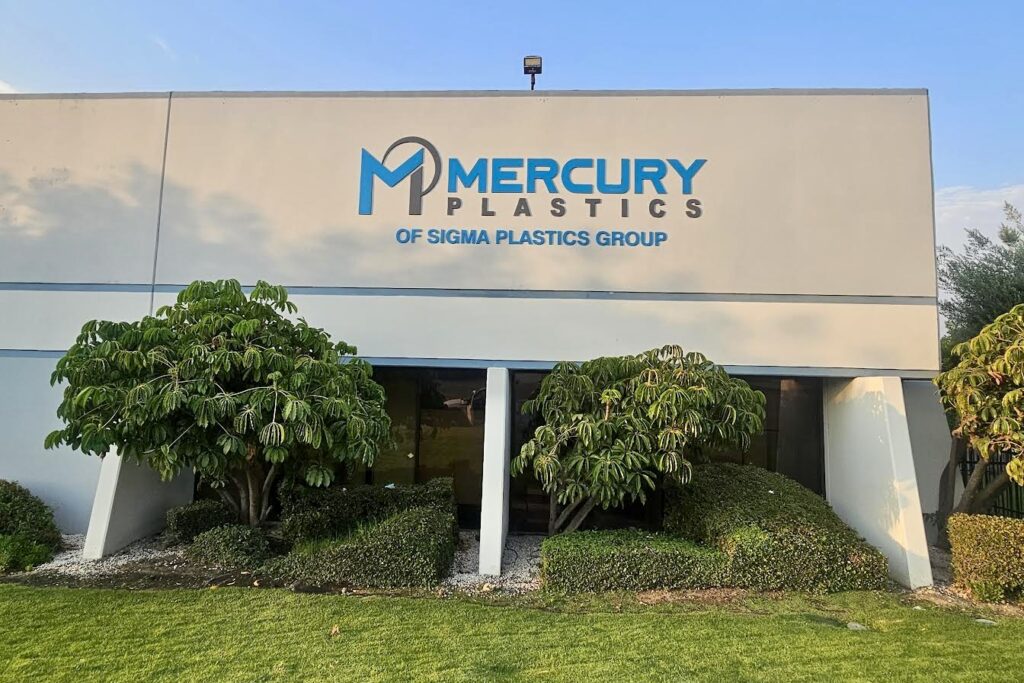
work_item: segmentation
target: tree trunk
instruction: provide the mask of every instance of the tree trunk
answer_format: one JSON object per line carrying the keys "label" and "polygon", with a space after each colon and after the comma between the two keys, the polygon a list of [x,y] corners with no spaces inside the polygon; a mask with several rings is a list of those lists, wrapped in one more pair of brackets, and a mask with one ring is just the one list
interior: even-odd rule
{"label": "tree trunk", "polygon": [[218,490],[220,497],[237,514],[238,523],[256,527],[262,525],[268,518],[271,511],[272,492],[280,473],[278,465],[273,464],[265,473],[261,463],[253,460],[243,472],[238,470],[228,475],[236,490],[238,496],[233,496],[223,488]]}
{"label": "tree trunk", "polygon": [[597,502],[595,498],[589,498],[585,504],[581,506],[569,524],[564,528],[564,533],[572,532],[579,528],[579,527],[595,506]]}
{"label": "tree trunk", "polygon": [[551,526],[552,529],[551,534],[553,535],[559,533],[564,524],[570,519],[570,517],[581,504],[583,504],[585,499],[580,499],[569,504],[564,507],[556,518]]}
{"label": "tree trunk", "polygon": [[548,530],[548,535],[554,535],[558,532],[555,523],[558,516],[558,503],[556,494],[552,491],[549,495],[549,507]]}
{"label": "tree trunk", "polygon": [[953,510],[953,514],[960,513],[970,513],[975,511],[976,500],[981,489],[987,467],[987,460],[980,458],[978,462],[975,466],[965,486],[964,490],[958,503]]}
{"label": "tree trunk", "polygon": [[248,522],[247,514],[248,516],[249,503],[248,499],[249,489],[247,483],[237,475],[232,473],[229,477],[236,487],[238,494],[238,503],[236,509],[238,516],[238,522],[244,524]]}
{"label": "tree trunk", "polygon": [[260,524],[264,523],[268,517],[271,510],[272,487],[276,479],[278,468],[277,464],[272,464],[263,483],[262,490],[262,502],[259,520]]}
{"label": "tree trunk", "polygon": [[262,507],[262,488],[259,479],[259,473],[251,465],[246,471],[246,481],[249,493],[248,498],[248,506],[246,522],[250,527],[257,527],[260,523],[260,514]]}
{"label": "tree trunk", "polygon": [[1004,468],[997,477],[983,486],[988,464],[987,460],[980,457],[966,483],[965,488],[955,506],[953,502],[959,469],[967,454],[967,443],[954,436],[951,446],[949,459],[940,479],[939,502],[936,514],[936,523],[938,530],[938,544],[944,548],[949,549],[948,532],[948,520],[950,515],[959,513],[972,514],[983,514],[988,511],[996,497],[1010,484],[1010,480]]}
{"label": "tree trunk", "polygon": [[987,512],[991,506],[993,501],[1010,483],[1009,476],[1004,468],[997,477],[990,482],[975,498],[973,512],[980,514]]}
{"label": "tree trunk", "polygon": [[597,502],[593,497],[586,499],[581,499],[567,505],[553,521],[549,521],[549,534],[554,535],[560,533],[567,533],[578,529],[582,523],[595,506]]}

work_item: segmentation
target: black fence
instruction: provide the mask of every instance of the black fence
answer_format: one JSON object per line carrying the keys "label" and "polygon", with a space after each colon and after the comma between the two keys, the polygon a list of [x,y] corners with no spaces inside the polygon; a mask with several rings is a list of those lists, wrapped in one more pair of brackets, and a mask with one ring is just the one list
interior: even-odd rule
{"label": "black fence", "polygon": [[[994,501],[989,514],[1024,519],[1024,487],[1011,483]],[[992,456],[985,466],[986,470],[982,488],[993,479],[1001,474],[1009,457],[1001,454]],[[964,483],[978,465],[980,458],[973,449],[969,449],[965,459],[961,464],[961,473]]]}

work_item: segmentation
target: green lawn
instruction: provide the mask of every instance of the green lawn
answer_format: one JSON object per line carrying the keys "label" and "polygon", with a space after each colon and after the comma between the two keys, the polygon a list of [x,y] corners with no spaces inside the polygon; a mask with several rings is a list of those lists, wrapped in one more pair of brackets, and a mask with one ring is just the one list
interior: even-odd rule
{"label": "green lawn", "polygon": [[[299,595],[281,590],[240,589],[143,591],[49,588],[0,585],[0,681],[141,681],[437,680],[442,681],[526,680],[587,681],[680,680],[836,680],[1011,681],[1023,677],[1024,620],[997,616],[995,628],[974,623],[975,616],[928,605],[921,611],[894,594],[854,593],[825,597],[756,598],[717,607],[689,604],[643,606],[628,598],[618,605],[611,597],[574,604],[534,597],[531,604],[504,605],[456,599],[362,596]],[[854,632],[844,626],[849,620],[864,623],[870,631]]]}

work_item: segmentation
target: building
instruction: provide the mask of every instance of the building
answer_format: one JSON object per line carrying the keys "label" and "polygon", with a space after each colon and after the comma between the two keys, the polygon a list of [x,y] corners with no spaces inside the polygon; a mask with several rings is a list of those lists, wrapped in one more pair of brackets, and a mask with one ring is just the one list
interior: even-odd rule
{"label": "building", "polygon": [[354,345],[377,366],[388,391],[399,444],[367,476],[380,483],[454,473],[463,524],[481,526],[481,570],[497,573],[507,528],[527,528],[544,515],[543,499],[528,482],[508,479],[509,454],[532,428],[517,409],[554,361],[631,353],[672,342],[701,352],[765,390],[770,400],[766,435],[743,459],[787,473],[824,494],[841,516],[888,556],[896,579],[913,586],[931,583],[923,513],[936,509],[938,475],[947,455],[948,433],[930,382],[939,364],[928,96],[923,90],[293,93],[196,93],[0,96],[0,379],[2,383],[0,477],[20,480],[53,504],[64,530],[89,533],[87,552],[100,556],[157,527],[165,508],[192,495],[189,477],[168,484],[114,456],[101,460],[41,448],[60,396],[47,382],[54,363],[88,318],[133,319],[153,311],[193,279],[231,278],[287,284],[304,317]]}

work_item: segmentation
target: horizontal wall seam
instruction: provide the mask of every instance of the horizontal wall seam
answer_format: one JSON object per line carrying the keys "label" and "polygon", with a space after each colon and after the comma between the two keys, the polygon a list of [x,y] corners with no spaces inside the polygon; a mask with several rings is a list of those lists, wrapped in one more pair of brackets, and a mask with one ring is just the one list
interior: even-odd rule
{"label": "horizontal wall seam", "polygon": [[[906,369],[796,366],[744,365],[727,365],[723,368],[732,374],[852,378],[867,376],[889,376],[914,379],[931,379],[939,371],[931,369]],[[501,367],[520,370],[550,370],[558,361],[551,360],[446,358],[408,357],[373,357],[361,356],[360,358],[374,365],[392,367],[417,367],[474,368]],[[0,357],[61,357],[66,350],[42,349],[0,349]]]}
{"label": "horizontal wall seam", "polygon": [[[934,296],[900,295],[793,294],[759,293],[648,292],[628,291],[538,290],[418,288],[357,287],[289,285],[287,289],[294,295],[337,296],[352,296],[466,298],[562,299],[571,300],[605,300],[790,303],[868,304],[937,306],[937,300]],[[122,283],[54,283],[0,282],[0,291],[174,293],[181,291],[186,285],[180,284]],[[252,285],[245,285],[246,290],[252,290]]]}
{"label": "horizontal wall seam", "polygon": [[146,92],[73,93],[13,93],[0,95],[0,100],[164,98],[171,94],[175,97],[198,98],[419,98],[515,97],[536,98],[587,97],[662,97],[793,96],[923,96],[928,94],[927,88],[784,88],[770,89],[698,89],[690,90],[668,89],[624,90],[539,90],[535,91],[517,90],[466,90],[404,91],[400,90],[378,91],[369,90],[349,91],[168,91]]}

